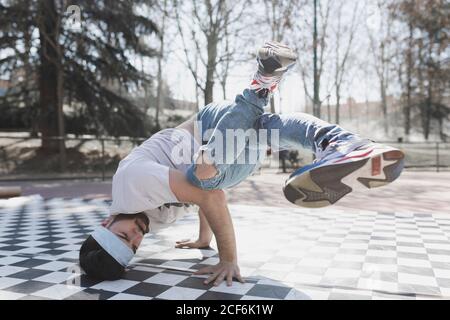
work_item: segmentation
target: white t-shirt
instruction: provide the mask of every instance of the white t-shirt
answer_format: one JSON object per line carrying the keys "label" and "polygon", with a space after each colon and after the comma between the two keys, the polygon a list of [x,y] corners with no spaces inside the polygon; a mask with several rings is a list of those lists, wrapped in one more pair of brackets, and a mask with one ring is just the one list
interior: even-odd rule
{"label": "white t-shirt", "polygon": [[169,169],[176,169],[185,173],[193,161],[192,160],[200,145],[187,130],[174,128],[160,131],[132,150],[130,154],[121,161],[113,178],[112,189],[112,203],[110,209],[110,215],[144,212],[149,217],[151,230],[157,229],[180,218],[188,209],[187,205],[180,204],[169,185]]}

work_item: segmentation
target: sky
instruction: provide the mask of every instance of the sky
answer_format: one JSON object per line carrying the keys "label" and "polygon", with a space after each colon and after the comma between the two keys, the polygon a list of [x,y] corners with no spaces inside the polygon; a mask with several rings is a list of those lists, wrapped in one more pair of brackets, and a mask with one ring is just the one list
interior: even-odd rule
{"label": "sky", "polygon": [[[195,84],[192,76],[185,65],[182,44],[179,38],[174,38],[172,45],[173,50],[164,65],[164,77],[171,87],[172,93],[176,98],[191,101],[195,101]],[[368,100],[371,101],[376,101],[380,100],[376,77],[358,70],[359,66],[353,61],[349,61],[349,65],[353,63],[349,82],[343,85],[341,102],[345,102],[349,96],[360,102]],[[281,112],[300,112],[304,111],[305,103],[305,98],[302,81],[298,69],[294,68],[285,77],[279,91],[275,96],[276,101],[282,101],[281,106]],[[376,9],[370,3],[363,8],[364,15],[355,41],[362,47],[357,50],[361,50],[359,58],[368,59],[361,64],[371,65],[373,57],[368,54],[364,43],[367,39],[365,32],[365,26],[373,30],[377,30],[380,20],[380,16]],[[227,99],[231,99],[249,85],[252,76],[256,67],[256,63],[249,62],[248,64],[239,66],[231,70],[229,80],[227,83]],[[223,95],[220,87],[217,82],[214,91],[214,100],[223,100]],[[331,91],[329,96],[331,105],[335,104],[334,91]],[[344,10],[343,21],[350,19],[351,13]],[[347,0],[345,3],[350,9],[355,0]],[[322,88],[321,99],[325,100],[327,94]],[[306,54],[311,57],[313,52],[298,52],[299,55]],[[257,48],[247,48],[242,49],[248,52],[252,51],[255,52]],[[279,112],[280,103],[276,103],[277,111]],[[265,39],[261,38],[261,46]],[[327,100],[322,102],[326,104]],[[324,82],[328,80],[323,79]]]}

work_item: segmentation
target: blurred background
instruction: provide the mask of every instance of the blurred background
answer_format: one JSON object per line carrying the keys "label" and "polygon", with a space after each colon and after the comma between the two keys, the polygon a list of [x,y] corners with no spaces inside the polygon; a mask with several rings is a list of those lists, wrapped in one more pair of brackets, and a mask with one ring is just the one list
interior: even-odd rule
{"label": "blurred background", "polygon": [[[408,170],[450,171],[450,2],[442,0],[209,0],[110,1],[72,0],[0,0],[0,181],[95,178],[110,179],[119,161],[135,146],[162,128],[175,126],[212,101],[230,99],[248,86],[256,66],[255,49],[269,39],[283,42],[295,48],[299,55],[299,61],[272,99],[266,111],[282,113],[306,112],[375,140],[397,146],[405,150]],[[279,170],[288,171],[311,162],[312,155],[305,150],[282,154]]]}

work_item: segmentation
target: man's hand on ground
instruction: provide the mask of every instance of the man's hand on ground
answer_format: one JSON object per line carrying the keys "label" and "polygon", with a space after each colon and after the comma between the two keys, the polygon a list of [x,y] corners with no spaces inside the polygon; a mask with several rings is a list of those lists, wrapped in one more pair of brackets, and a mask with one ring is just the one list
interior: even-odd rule
{"label": "man's hand on ground", "polygon": [[193,274],[199,275],[206,274],[213,274],[205,280],[203,284],[208,284],[213,282],[214,286],[221,285],[222,281],[226,280],[227,286],[231,286],[233,277],[235,277],[239,282],[243,283],[245,282],[240,273],[239,268],[237,264],[238,263],[221,261],[217,264],[213,266],[204,267]]}
{"label": "man's hand on ground", "polygon": [[200,249],[205,248],[209,248],[210,242],[210,241],[198,239],[196,241],[192,241],[189,239],[184,239],[176,242],[175,248],[196,248]]}

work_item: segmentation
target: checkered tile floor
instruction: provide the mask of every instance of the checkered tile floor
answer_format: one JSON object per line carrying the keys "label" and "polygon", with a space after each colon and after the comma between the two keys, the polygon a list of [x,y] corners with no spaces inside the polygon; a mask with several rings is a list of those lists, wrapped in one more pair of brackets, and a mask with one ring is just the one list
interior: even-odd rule
{"label": "checkered tile floor", "polygon": [[197,236],[197,215],[191,214],[157,234],[146,237],[124,278],[118,281],[95,281],[85,276],[77,265],[78,250],[81,242],[106,215],[109,201],[58,198],[47,200],[37,197],[23,197],[0,201],[0,299],[274,299],[450,299],[450,214],[439,213],[427,214],[401,214],[393,212],[380,213],[368,211],[342,211],[331,209],[318,210],[240,206],[230,205],[237,235],[239,264],[248,281],[244,284],[235,282],[231,288],[224,285],[216,287],[203,285],[203,276],[193,276],[191,271],[218,262],[216,250],[174,249],[174,241]]}

